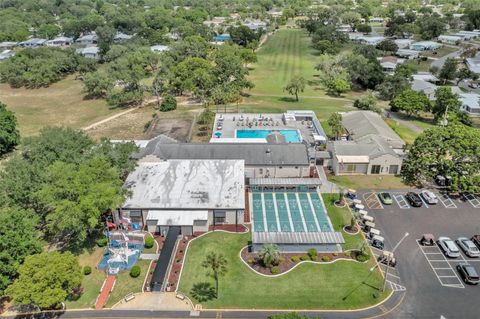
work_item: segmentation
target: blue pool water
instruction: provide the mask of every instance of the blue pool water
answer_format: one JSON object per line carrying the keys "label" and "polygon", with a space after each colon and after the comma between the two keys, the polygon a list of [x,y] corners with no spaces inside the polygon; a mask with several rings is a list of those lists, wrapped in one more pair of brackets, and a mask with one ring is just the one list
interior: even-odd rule
{"label": "blue pool water", "polygon": [[284,136],[287,143],[297,143],[301,142],[301,139],[299,134],[297,130],[237,130],[236,133],[236,138],[265,138],[270,134],[273,132],[278,131]]}

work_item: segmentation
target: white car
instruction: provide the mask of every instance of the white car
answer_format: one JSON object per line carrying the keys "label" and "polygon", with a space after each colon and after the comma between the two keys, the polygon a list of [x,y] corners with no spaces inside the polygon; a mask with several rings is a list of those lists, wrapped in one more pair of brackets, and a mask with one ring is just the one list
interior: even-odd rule
{"label": "white car", "polygon": [[460,251],[456,245],[453,240],[452,240],[448,237],[439,237],[438,240],[438,244],[446,256],[452,258],[456,258],[460,257]]}
{"label": "white car", "polygon": [[458,245],[464,252],[467,256],[474,258],[480,257],[480,251],[476,245],[469,239],[465,237],[461,237],[456,240]]}
{"label": "white car", "polygon": [[423,199],[427,204],[434,205],[438,203],[438,199],[436,195],[432,192],[428,190],[423,190],[420,194]]}

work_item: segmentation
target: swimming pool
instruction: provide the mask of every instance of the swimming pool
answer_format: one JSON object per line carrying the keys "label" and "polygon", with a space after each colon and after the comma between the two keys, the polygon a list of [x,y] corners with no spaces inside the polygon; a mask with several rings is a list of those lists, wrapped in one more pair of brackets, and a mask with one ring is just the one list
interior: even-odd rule
{"label": "swimming pool", "polygon": [[236,138],[267,138],[268,135],[274,132],[278,132],[282,134],[284,136],[287,143],[297,143],[301,142],[301,138],[300,135],[297,130],[237,130],[236,133]]}

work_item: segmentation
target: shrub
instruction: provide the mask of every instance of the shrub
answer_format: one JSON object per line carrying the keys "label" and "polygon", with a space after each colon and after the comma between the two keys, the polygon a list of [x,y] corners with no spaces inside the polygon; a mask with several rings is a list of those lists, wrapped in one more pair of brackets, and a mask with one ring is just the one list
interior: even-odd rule
{"label": "shrub", "polygon": [[327,262],[331,260],[330,259],[329,256],[323,256],[322,259],[323,262]]}
{"label": "shrub", "polygon": [[97,246],[100,247],[105,247],[108,243],[108,239],[107,237],[103,237],[99,239],[96,242]]}
{"label": "shrub", "polygon": [[93,269],[89,266],[85,266],[83,269],[83,273],[84,275],[88,275],[91,274],[92,270]]}
{"label": "shrub", "polygon": [[163,100],[160,106],[160,111],[162,112],[166,112],[174,110],[177,108],[177,102],[175,98],[171,95],[166,95],[163,99]]}
{"label": "shrub", "polygon": [[147,237],[145,240],[144,246],[148,249],[153,247],[154,245],[154,238],[150,237]]}
{"label": "shrub", "polygon": [[253,264],[254,262],[254,260],[250,258],[250,259],[247,260],[248,265],[249,264]]}
{"label": "shrub", "polygon": [[345,254],[346,257],[351,257],[351,251],[346,251]]}
{"label": "shrub", "polygon": [[136,265],[132,267],[130,271],[130,275],[132,278],[136,278],[136,277],[140,276],[141,271],[140,266]]}
{"label": "shrub", "polygon": [[317,256],[318,254],[316,249],[312,248],[313,249],[309,249],[308,252],[309,257],[313,260],[316,260],[317,258]]}
{"label": "shrub", "polygon": [[368,261],[370,259],[370,255],[368,254],[359,254],[361,255],[357,255],[356,258],[357,261],[362,262]]}
{"label": "shrub", "polygon": [[303,261],[309,260],[307,259],[309,258],[305,255],[304,255],[299,258]]}
{"label": "shrub", "polygon": [[317,261],[318,257],[317,255],[313,255],[315,256],[311,256],[310,259],[313,261]]}
{"label": "shrub", "polygon": [[271,268],[271,273],[274,274],[278,274],[280,271],[278,267],[276,266],[275,266]]}
{"label": "shrub", "polygon": [[291,258],[292,262],[297,263],[299,261],[299,257],[298,256],[294,256]]}
{"label": "shrub", "polygon": [[338,256],[338,254],[339,253],[335,252],[334,251],[333,256]]}

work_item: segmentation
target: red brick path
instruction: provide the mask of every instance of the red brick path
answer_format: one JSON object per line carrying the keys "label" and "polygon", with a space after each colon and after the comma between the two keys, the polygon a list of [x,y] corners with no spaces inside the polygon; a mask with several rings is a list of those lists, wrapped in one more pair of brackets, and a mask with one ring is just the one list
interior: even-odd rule
{"label": "red brick path", "polygon": [[96,302],[95,309],[99,310],[103,308],[107,302],[111,291],[112,290],[116,280],[116,276],[108,276],[105,281],[103,285],[103,289],[102,290],[97,298]]}

